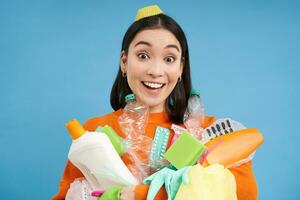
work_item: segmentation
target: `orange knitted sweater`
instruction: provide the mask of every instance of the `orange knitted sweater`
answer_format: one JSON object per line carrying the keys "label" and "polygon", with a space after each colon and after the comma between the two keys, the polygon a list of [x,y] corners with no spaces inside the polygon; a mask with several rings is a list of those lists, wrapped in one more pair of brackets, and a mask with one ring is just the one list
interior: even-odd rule
{"label": "orange knitted sweater", "polygon": [[[235,177],[237,185],[237,195],[239,200],[253,200],[257,199],[257,187],[251,161],[247,163],[230,169]],[[84,128],[89,131],[94,131],[100,125],[102,126],[107,125],[111,126],[121,137],[125,137],[118,123],[118,118],[123,112],[121,109],[119,110],[101,117],[95,117],[90,119],[84,124]],[[66,194],[71,184],[75,179],[79,177],[83,177],[83,174],[68,160],[59,186],[59,190],[57,194],[51,200],[60,200],[65,199]],[[155,133],[156,128],[158,125],[162,127],[169,128],[171,127],[172,123],[169,119],[167,113],[161,112],[163,113],[152,113],[149,115],[148,124],[146,128],[146,132],[149,137],[153,138]],[[149,185],[138,185],[135,189],[135,200],[146,200]],[[161,188],[157,194],[154,200],[167,200],[167,194],[164,188]],[[203,128],[210,126],[216,119],[213,117],[205,117]],[[126,165],[130,162],[126,155],[122,157],[122,159]],[[170,137],[171,139],[174,133],[173,134],[172,130]]]}

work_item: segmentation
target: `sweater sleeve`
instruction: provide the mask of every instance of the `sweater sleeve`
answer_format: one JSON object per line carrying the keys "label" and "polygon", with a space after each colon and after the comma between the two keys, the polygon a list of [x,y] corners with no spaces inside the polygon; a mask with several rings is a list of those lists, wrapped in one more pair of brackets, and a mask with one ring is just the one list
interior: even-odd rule
{"label": "sweater sleeve", "polygon": [[[135,200],[146,200],[148,191],[149,189],[149,185],[137,185],[135,188]],[[166,191],[164,187],[162,187],[158,192],[155,197],[155,200],[167,200],[168,198]]]}
{"label": "sweater sleeve", "polygon": [[[238,200],[256,200],[258,195],[256,182],[254,174],[252,167],[252,163],[251,161],[249,162],[244,164],[237,167],[231,168],[229,169],[235,177],[237,186],[237,194]],[[149,187],[148,185],[137,185],[135,189],[135,200],[146,200]],[[168,199],[167,194],[164,187],[162,187],[157,194],[155,198],[155,200],[166,200]]]}
{"label": "sweater sleeve", "polygon": [[250,161],[237,167],[235,167],[229,168],[229,169],[235,177],[237,186],[237,194],[238,200],[254,200],[258,199],[258,190],[256,180],[252,166],[252,161]]}

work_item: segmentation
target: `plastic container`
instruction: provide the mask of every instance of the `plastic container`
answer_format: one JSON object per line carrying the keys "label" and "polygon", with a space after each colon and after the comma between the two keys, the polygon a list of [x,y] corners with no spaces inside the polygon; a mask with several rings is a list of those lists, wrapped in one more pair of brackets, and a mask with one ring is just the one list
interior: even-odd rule
{"label": "plastic container", "polygon": [[131,140],[132,138],[136,138],[142,135],[145,135],[145,129],[148,119],[149,110],[148,106],[145,105],[136,101],[136,98],[134,94],[130,94],[125,97],[126,105],[123,110],[123,114],[119,117],[119,124],[126,136],[126,139]]}
{"label": "plastic container", "polygon": [[133,186],[139,183],[137,181],[123,162],[114,148],[108,137],[105,133],[99,132],[89,132],[84,129],[76,119],[75,119],[68,122],[66,126],[73,140],[69,151],[68,158],[83,174],[92,187],[92,189],[101,189],[105,190],[112,187],[125,186]]}
{"label": "plastic container", "polygon": [[202,164],[205,166],[218,163],[223,165],[228,168],[235,166],[236,165],[237,167],[239,163],[244,163],[249,161],[253,157],[250,157],[262,143],[263,143],[264,139],[262,135],[258,129],[254,128],[249,128],[241,130],[232,132],[233,133],[223,135],[216,138],[210,141],[204,145],[210,150],[205,160]]}
{"label": "plastic container", "polygon": [[146,136],[145,131],[148,119],[149,110],[148,106],[147,106],[142,103],[137,102],[134,94],[130,94],[125,97],[126,105],[123,110],[123,114],[119,118],[119,124],[122,130],[126,136],[126,140],[130,142],[131,146],[127,153],[130,157],[132,164],[128,166],[131,171],[140,183],[145,178],[149,176],[151,171],[148,162],[150,154],[152,142],[152,138]]}
{"label": "plastic container", "polygon": [[121,156],[129,149],[131,145],[130,142],[123,139],[114,131],[115,130],[108,125],[104,125],[106,126],[98,126],[96,130],[96,132],[101,132],[106,134],[110,140],[110,141],[119,155]]}
{"label": "plastic container", "polygon": [[204,108],[203,103],[202,103],[200,98],[200,94],[197,90],[193,89],[192,89],[188,102],[188,104],[185,112],[184,115],[183,121],[185,126],[189,132],[190,133],[195,137],[200,140],[204,140],[204,132],[203,128],[201,128],[202,123],[203,125],[204,117]]}

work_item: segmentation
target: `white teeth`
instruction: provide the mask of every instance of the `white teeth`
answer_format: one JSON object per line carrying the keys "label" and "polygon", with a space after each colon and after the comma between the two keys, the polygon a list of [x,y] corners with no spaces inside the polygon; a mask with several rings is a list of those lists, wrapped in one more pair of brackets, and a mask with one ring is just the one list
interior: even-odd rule
{"label": "white teeth", "polygon": [[162,83],[158,83],[146,82],[142,82],[149,87],[157,89],[158,88],[160,88],[164,85]]}

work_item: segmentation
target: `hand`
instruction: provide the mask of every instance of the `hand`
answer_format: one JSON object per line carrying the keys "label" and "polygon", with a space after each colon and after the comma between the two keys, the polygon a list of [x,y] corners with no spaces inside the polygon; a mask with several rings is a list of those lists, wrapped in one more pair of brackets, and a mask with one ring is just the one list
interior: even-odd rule
{"label": "hand", "polygon": [[134,188],[126,187],[122,189],[120,196],[120,200],[135,200],[135,193]]}
{"label": "hand", "polygon": [[160,188],[165,184],[165,188],[168,195],[168,200],[173,199],[174,199],[177,192],[181,183],[188,184],[189,182],[188,172],[190,171],[191,167],[190,165],[179,170],[175,170],[168,167],[166,167],[148,177],[144,180],[144,184],[150,184],[150,187],[147,196],[147,200],[153,200]]}

